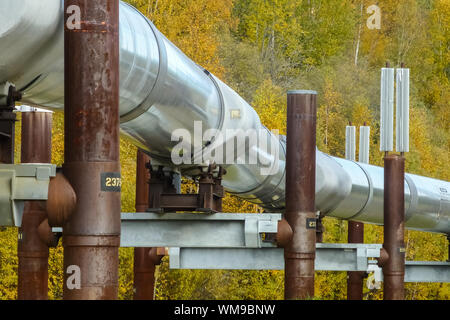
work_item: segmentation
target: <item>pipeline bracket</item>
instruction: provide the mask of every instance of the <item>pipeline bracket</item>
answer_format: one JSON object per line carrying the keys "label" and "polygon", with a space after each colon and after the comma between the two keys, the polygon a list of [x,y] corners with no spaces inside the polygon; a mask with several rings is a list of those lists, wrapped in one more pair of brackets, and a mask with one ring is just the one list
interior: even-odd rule
{"label": "pipeline bracket", "polygon": [[14,163],[14,154],[15,132],[16,114],[14,113],[15,109],[15,102],[21,100],[22,96],[20,92],[17,91],[14,85],[9,82],[0,83],[0,163]]}
{"label": "pipeline bracket", "polygon": [[38,201],[47,200],[48,196],[48,190],[50,178],[56,176],[56,165],[46,164],[22,164],[18,165],[0,164],[0,226],[14,226],[21,227],[24,205],[24,201]]}
{"label": "pipeline bracket", "polygon": [[[284,270],[284,249],[276,247],[275,243],[265,241],[266,236],[277,232],[277,226],[282,214],[255,214],[221,213],[207,215],[196,213],[167,213],[159,214],[148,212],[144,213],[122,213],[121,247],[169,247],[170,269],[217,269],[240,270]],[[374,244],[316,243],[315,271],[356,271],[374,273],[366,282],[375,281],[375,286],[383,280],[382,269],[376,265],[380,256],[381,244]],[[450,262],[430,262],[406,261],[405,282],[450,282]],[[62,232],[62,228],[52,228],[53,232]]]}
{"label": "pipeline bracket", "polygon": [[[148,211],[158,213],[184,211],[210,213],[222,212],[222,200],[225,195],[224,189],[221,183],[224,171],[220,166],[218,171],[215,165],[208,166],[201,174],[198,181],[198,193],[194,194],[180,194],[178,190],[174,190],[174,182],[175,177],[172,173],[165,171],[162,166],[149,165],[150,175],[149,207]],[[164,192],[168,190],[173,192]]]}

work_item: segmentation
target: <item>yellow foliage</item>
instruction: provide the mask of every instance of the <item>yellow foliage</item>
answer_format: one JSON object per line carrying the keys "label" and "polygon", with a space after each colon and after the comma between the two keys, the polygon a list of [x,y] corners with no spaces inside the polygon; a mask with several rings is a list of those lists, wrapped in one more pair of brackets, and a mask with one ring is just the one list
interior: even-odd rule
{"label": "yellow foliage", "polygon": [[235,22],[231,15],[232,5],[232,0],[211,1],[207,0],[151,0],[139,1],[129,1],[139,6],[140,10],[149,17],[160,31],[194,61],[219,77],[223,76],[224,70],[218,58],[218,36],[221,30],[227,26],[233,25]]}
{"label": "yellow foliage", "polygon": [[266,79],[257,90],[252,105],[258,113],[263,124],[270,130],[278,130],[280,134],[286,134],[286,95],[283,89],[273,84],[271,79]]}
{"label": "yellow foliage", "polygon": [[317,117],[317,144],[320,150],[335,156],[344,156],[343,151],[343,141],[345,141],[345,126],[348,125],[348,121],[345,117],[343,110],[343,101],[340,93],[336,91],[330,78],[325,78],[322,103],[319,107]]}
{"label": "yellow foliage", "polygon": [[[128,0],[150,18],[162,32],[193,60],[218,76],[227,75],[254,105],[264,125],[271,129],[278,129],[282,135],[286,132],[286,91],[294,85],[313,84],[312,89],[319,91],[317,144],[322,151],[342,157],[344,153],[345,127],[350,119],[356,127],[366,122],[371,126],[371,164],[382,165],[383,159],[379,149],[379,69],[388,60],[397,66],[403,59],[412,70],[410,151],[407,155],[407,168],[409,172],[450,180],[450,116],[449,49],[449,32],[450,2],[446,0],[427,1],[411,0],[400,1],[382,0],[377,2],[382,11],[382,30],[370,30],[365,27],[366,13],[361,16],[360,3],[365,8],[373,2],[346,0],[301,2],[289,0],[276,1],[250,0]],[[284,275],[283,271],[168,270],[168,259],[164,258],[156,273],[156,299],[283,299]],[[17,287],[17,229],[3,227],[0,231],[0,299],[15,299]],[[407,259],[441,261],[447,259],[445,236],[415,231],[406,231]],[[122,211],[134,211],[136,162],[136,147],[122,139],[120,148],[123,183],[122,196]],[[342,272],[316,272],[316,298],[325,299],[346,299],[346,275]],[[62,299],[62,275],[63,249],[61,245],[50,250],[49,267],[49,299]],[[119,299],[131,299],[133,295],[133,249],[120,248],[120,270]],[[418,284],[406,284],[407,299],[450,299],[450,284]],[[52,162],[62,166],[64,147],[64,125],[62,113],[54,113]],[[325,217],[325,242],[347,242],[347,222]],[[262,208],[228,194],[223,205],[225,212],[260,213]],[[382,227],[365,224],[365,243],[383,243]],[[382,290],[370,291],[364,288],[365,299],[382,299]],[[20,124],[16,132],[16,159],[20,159]],[[353,66],[356,40],[361,42],[358,64]],[[359,25],[363,25],[361,37],[357,37]],[[227,44],[218,55],[219,48],[226,39]],[[184,184],[183,189],[193,189],[193,184]],[[226,62],[227,70],[223,67],[221,58]]]}

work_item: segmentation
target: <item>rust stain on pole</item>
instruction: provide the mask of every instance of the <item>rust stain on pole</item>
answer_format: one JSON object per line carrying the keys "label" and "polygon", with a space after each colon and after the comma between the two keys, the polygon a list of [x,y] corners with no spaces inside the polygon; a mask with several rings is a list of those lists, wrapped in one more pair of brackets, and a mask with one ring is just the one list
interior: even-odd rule
{"label": "rust stain on pole", "polygon": [[[363,300],[363,285],[365,274],[365,272],[348,272],[347,287],[347,300]],[[354,221],[348,221],[348,243],[364,243],[364,224]]]}
{"label": "rust stain on pole", "polygon": [[314,268],[316,237],[315,188],[316,164],[316,131],[317,93],[308,91],[288,92],[287,125],[287,151],[286,174],[286,218],[293,231],[292,241],[285,248],[285,299],[306,299],[314,296]]}
{"label": "rust stain on pole", "polygon": [[[155,269],[155,265],[151,258],[150,254],[151,248],[134,248],[134,300],[153,300],[154,290],[154,284],[155,280],[154,275]],[[148,201],[150,173],[146,166],[146,164],[150,162],[150,157],[142,151],[138,149],[137,157],[136,180],[136,212],[146,212],[149,207]]]}
{"label": "rust stain on pole", "polygon": [[[47,214],[45,210],[45,202],[29,201],[25,203],[22,225],[19,230],[18,249],[18,300],[44,300],[48,299],[48,262],[49,250],[48,245],[41,240],[38,230],[39,225],[47,218]],[[52,114],[40,112],[28,112],[22,114],[22,128],[21,163],[51,163],[51,157]]]}
{"label": "rust stain on pole", "polygon": [[405,216],[404,197],[404,181],[405,159],[397,155],[387,155],[384,160],[384,242],[383,247],[386,251],[389,257],[383,266],[384,284],[384,300],[404,300],[404,294],[405,256],[404,229]]}
{"label": "rust stain on pole", "polygon": [[[65,0],[65,6],[65,95],[65,163],[63,167],[64,173],[75,191],[77,198],[76,210],[64,226],[63,242],[64,248],[64,299],[94,299],[109,300],[118,299],[118,275],[120,232],[120,189],[121,185],[119,155],[119,39],[118,29],[119,0]],[[74,14],[73,5],[81,10],[79,25],[72,22],[78,19]]]}

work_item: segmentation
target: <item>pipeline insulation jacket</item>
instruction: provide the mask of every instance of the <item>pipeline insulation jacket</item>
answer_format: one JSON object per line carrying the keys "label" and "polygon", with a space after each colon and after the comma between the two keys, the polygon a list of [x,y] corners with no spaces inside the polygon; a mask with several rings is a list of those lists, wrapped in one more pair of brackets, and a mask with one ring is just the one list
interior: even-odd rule
{"label": "pipeline insulation jacket", "polygon": [[[200,151],[227,146],[237,137],[221,140],[214,136],[205,144],[202,138],[196,140],[194,123],[201,123],[203,131],[214,129],[220,132],[231,129],[258,130],[263,133],[257,139],[277,144],[279,152],[274,157],[261,150],[257,144],[248,144],[246,151],[255,153],[266,160],[273,172],[269,175],[262,173],[261,164],[230,164],[225,166],[227,172],[222,181],[227,191],[262,206],[268,211],[283,211],[285,204],[285,165],[286,145],[284,137],[274,135],[263,126],[255,110],[235,92],[220,80],[193,62],[159,32],[153,24],[135,8],[121,1],[120,8],[120,99],[121,133],[147,152],[162,165],[174,167],[171,157],[172,150],[179,142],[170,140],[175,130],[182,128],[192,135],[191,147],[200,146]],[[23,102],[51,109],[62,109],[64,105],[64,20],[62,0],[0,0],[0,83],[9,81],[24,93]],[[316,194],[316,208],[323,213],[338,218],[376,224],[383,224],[383,199],[384,177],[382,168],[333,157],[317,151]],[[406,227],[410,229],[450,234],[450,183],[406,173],[405,193]],[[176,168],[186,175],[193,174],[196,167],[184,164]]]}

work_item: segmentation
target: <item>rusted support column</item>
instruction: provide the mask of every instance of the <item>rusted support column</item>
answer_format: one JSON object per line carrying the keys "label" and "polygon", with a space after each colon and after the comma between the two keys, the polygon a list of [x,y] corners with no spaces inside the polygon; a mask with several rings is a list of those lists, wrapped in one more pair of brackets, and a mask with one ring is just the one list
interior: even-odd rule
{"label": "rusted support column", "polygon": [[119,36],[118,32],[119,0],[65,0],[65,17],[65,156],[64,173],[77,194],[77,205],[73,214],[64,226],[63,242],[64,248],[64,300],[82,299],[92,299],[107,300],[118,299],[118,275],[120,232],[120,191],[121,187],[119,153]]}
{"label": "rusted support column", "polygon": [[[18,247],[18,300],[44,300],[48,299],[48,263],[49,249],[47,244],[42,241],[39,235],[38,230],[39,225],[46,219],[45,202],[28,201],[25,205],[23,216],[22,225],[19,230]],[[51,145],[52,123],[52,114],[47,112],[26,112],[22,114],[21,163],[51,163]]]}
{"label": "rusted support column", "polygon": [[[134,300],[153,300],[155,277],[154,279],[155,266],[150,256],[151,248],[134,248]],[[149,207],[148,202],[149,183],[150,177],[149,171],[147,168],[146,164],[150,162],[150,157],[142,151],[138,150],[137,158],[136,181],[136,212],[146,212]]]}
{"label": "rusted support column", "polygon": [[384,241],[383,248],[389,257],[383,265],[384,285],[384,300],[404,300],[404,294],[405,255],[404,230],[405,213],[404,200],[404,181],[405,159],[401,156],[392,154],[386,156],[384,160]]}
{"label": "rusted support column", "polygon": [[312,91],[289,91],[288,96],[287,121],[287,151],[286,174],[286,218],[293,231],[293,239],[285,248],[285,299],[306,299],[314,296],[314,268],[316,237],[315,185],[316,165],[316,114],[317,108],[316,103],[317,93]]}
{"label": "rusted support column", "polygon": [[[347,287],[347,300],[363,300],[363,285],[365,274],[365,272],[348,272]],[[364,224],[354,221],[348,221],[348,243],[364,243]]]}

